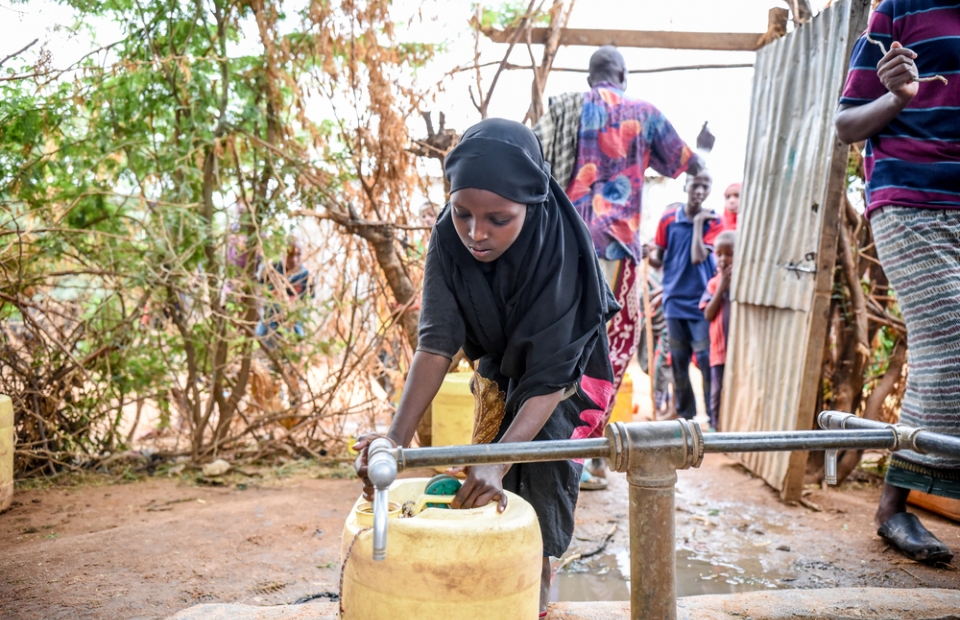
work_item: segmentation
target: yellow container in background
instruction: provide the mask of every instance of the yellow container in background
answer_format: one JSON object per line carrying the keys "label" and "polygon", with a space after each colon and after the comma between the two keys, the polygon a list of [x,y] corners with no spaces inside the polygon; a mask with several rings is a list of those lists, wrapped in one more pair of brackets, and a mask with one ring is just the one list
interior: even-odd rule
{"label": "yellow container in background", "polygon": [[633,421],[634,411],[635,413],[633,397],[634,387],[632,378],[629,372],[625,372],[619,389],[616,395],[613,408],[608,424],[619,422],[629,423]]}
{"label": "yellow container in background", "polygon": [[0,395],[0,511],[7,509],[12,503],[14,484],[13,470],[14,458],[14,417],[11,399],[5,395]]}
{"label": "yellow container in background", "polygon": [[467,445],[472,443],[475,404],[474,396],[470,390],[470,381],[473,375],[467,372],[461,373],[457,372],[446,375],[438,392],[432,403],[432,446]]}
{"label": "yellow container in background", "polygon": [[[413,619],[529,620],[538,617],[542,544],[537,518],[532,506],[518,496],[508,492],[508,506],[504,513],[497,513],[495,502],[480,508],[463,510],[427,508],[414,517],[388,520],[386,560],[375,562],[372,558],[373,531],[358,524],[357,509],[369,504],[361,498],[357,501],[344,526],[341,559],[349,555],[344,566],[342,593],[343,620],[367,620],[392,618]],[[391,488],[389,500],[401,504],[417,500],[424,491],[428,478],[398,479]]]}

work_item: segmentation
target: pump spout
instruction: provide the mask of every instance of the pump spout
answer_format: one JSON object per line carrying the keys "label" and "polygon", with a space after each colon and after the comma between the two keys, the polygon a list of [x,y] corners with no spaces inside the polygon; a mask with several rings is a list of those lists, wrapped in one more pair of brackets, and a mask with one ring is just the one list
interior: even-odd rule
{"label": "pump spout", "polygon": [[386,551],[389,507],[389,488],[396,478],[398,471],[397,459],[390,441],[383,438],[378,438],[371,443],[368,453],[368,477],[373,484],[375,489],[373,505],[374,521],[373,558],[376,562],[386,559]]}

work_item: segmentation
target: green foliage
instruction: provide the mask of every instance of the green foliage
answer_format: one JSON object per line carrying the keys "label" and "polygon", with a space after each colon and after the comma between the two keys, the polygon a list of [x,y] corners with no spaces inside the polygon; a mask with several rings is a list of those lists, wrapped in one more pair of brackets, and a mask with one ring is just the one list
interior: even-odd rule
{"label": "green foliage", "polygon": [[[480,27],[484,29],[495,28],[504,29],[518,25],[521,19],[525,16],[529,3],[524,0],[503,2],[497,7],[490,7],[480,4]],[[541,12],[533,17],[533,24],[549,24],[549,14]],[[476,2],[473,6],[473,13],[477,14],[477,5]]]}
{"label": "green foliage", "polygon": [[[405,216],[397,213],[408,184],[405,117],[389,86],[428,61],[434,50],[428,45],[393,42],[387,2],[371,1],[339,6],[316,0],[296,12],[277,1],[215,0],[181,3],[152,0],[63,0],[87,31],[102,19],[121,25],[124,34],[68,71],[40,71],[41,77],[0,82],[0,286],[0,317],[11,327],[0,334],[2,353],[14,362],[0,370],[0,390],[17,398],[18,434],[26,447],[18,458],[18,472],[35,472],[57,454],[56,467],[125,447],[122,407],[143,396],[156,402],[162,428],[178,410],[191,434],[190,455],[202,459],[229,433],[250,378],[247,366],[258,348],[253,333],[260,303],[280,303],[311,330],[310,337],[277,353],[289,362],[351,349],[356,337],[341,328],[342,307],[295,300],[262,289],[256,269],[282,256],[298,210],[341,209],[369,219],[384,211],[401,223]],[[364,262],[355,242],[327,231],[345,251],[333,255],[343,279]],[[347,102],[355,110],[318,119],[307,111],[320,95],[332,109]],[[366,169],[375,180],[360,185]],[[29,454],[42,445],[45,457]],[[386,165],[399,172],[381,174]]]}

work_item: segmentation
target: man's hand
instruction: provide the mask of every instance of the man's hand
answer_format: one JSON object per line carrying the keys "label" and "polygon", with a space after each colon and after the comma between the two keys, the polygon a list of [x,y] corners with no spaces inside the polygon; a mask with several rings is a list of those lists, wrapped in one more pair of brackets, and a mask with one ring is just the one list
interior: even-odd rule
{"label": "man's hand", "polygon": [[706,152],[711,152],[715,143],[715,136],[710,131],[708,127],[708,123],[705,121],[697,138],[697,149]]}
{"label": "man's hand", "polygon": [[721,272],[721,278],[715,295],[719,296],[720,295],[728,290],[731,282],[732,274],[732,263],[725,265]]}
{"label": "man's hand", "polygon": [[715,212],[709,211],[704,211],[702,210],[695,215],[694,216],[693,221],[694,225],[701,225],[705,222],[709,220],[719,219],[719,216]]}
{"label": "man's hand", "polygon": [[878,76],[884,87],[905,104],[909,103],[916,95],[919,89],[919,83],[915,81],[919,76],[914,60],[918,56],[911,49],[905,48],[898,42],[894,42],[889,51],[880,61],[877,66]]}
{"label": "man's hand", "polygon": [[499,499],[497,508],[498,512],[503,513],[507,506],[507,496],[503,490],[502,479],[509,465],[493,465],[471,466],[466,468],[467,476],[451,505],[454,509],[483,507],[495,499]]}
{"label": "man's hand", "polygon": [[649,257],[650,253],[650,245],[645,243],[641,245],[641,257],[642,259],[646,259]]}
{"label": "man's hand", "polygon": [[374,491],[374,486],[367,476],[368,454],[369,445],[377,438],[385,438],[392,442],[396,448],[396,442],[382,434],[376,433],[368,433],[359,437],[353,448],[360,453],[355,462],[355,468],[358,476],[361,480],[363,484],[363,498],[368,501],[373,501]]}

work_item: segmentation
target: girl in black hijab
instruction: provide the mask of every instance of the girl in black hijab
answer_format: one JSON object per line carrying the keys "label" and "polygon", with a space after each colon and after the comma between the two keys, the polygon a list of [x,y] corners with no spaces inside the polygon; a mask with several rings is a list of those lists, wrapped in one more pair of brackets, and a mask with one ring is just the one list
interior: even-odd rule
{"label": "girl in black hijab", "polygon": [[[597,436],[613,391],[605,324],[619,309],[601,273],[588,230],[563,191],[551,177],[537,137],[521,123],[489,118],[468,129],[444,163],[452,197],[436,222],[426,260],[418,344],[397,412],[387,436],[397,445],[409,446],[419,421],[439,389],[452,358],[461,348],[476,367],[472,388],[478,403],[473,442],[516,442]],[[571,461],[466,467],[467,476],[452,507],[470,508],[498,500],[501,512],[507,506],[503,488],[521,496],[533,506],[539,519],[544,549],[540,612],[546,609],[550,578],[549,556],[561,557],[571,541],[582,464]],[[355,446],[362,451],[378,434],[363,436]],[[359,460],[358,473],[365,479],[365,451]],[[372,497],[372,486],[365,480],[365,496]]]}

